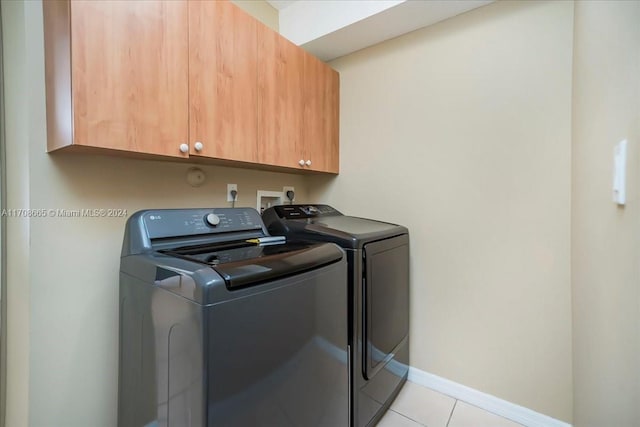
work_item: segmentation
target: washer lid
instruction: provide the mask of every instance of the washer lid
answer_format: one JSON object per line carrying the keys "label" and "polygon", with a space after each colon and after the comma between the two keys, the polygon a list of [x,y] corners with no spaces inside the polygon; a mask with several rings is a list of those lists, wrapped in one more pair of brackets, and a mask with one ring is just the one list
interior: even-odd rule
{"label": "washer lid", "polygon": [[164,250],[160,251],[167,255],[210,266],[224,279],[227,288],[231,290],[260,284],[318,268],[341,260],[343,256],[342,251],[334,245],[321,243],[291,242],[269,245],[259,245],[237,242],[233,245],[201,245]]}

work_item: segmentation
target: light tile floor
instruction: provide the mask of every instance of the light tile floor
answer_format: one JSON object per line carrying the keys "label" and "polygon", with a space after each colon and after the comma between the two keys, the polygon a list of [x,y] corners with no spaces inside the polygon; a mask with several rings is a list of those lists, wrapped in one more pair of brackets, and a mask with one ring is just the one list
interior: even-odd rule
{"label": "light tile floor", "polygon": [[411,382],[407,381],[390,408],[377,425],[379,427],[508,427],[524,427],[519,424],[464,402]]}

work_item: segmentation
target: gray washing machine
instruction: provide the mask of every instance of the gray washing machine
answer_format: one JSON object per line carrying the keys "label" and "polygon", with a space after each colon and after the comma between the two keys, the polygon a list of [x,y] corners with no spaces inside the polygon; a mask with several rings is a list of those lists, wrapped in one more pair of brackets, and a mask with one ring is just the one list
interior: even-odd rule
{"label": "gray washing machine", "polygon": [[126,224],[120,271],[120,335],[118,425],[122,427],[206,426],[224,427],[271,426],[275,427],[346,426],[349,421],[349,363],[347,307],[346,261],[343,250],[331,243],[307,243],[271,239],[257,211],[250,208],[218,209],[149,210],[134,213]]}
{"label": "gray washing machine", "polygon": [[359,427],[375,425],[390,405],[406,380],[409,367],[409,231],[403,226],[374,220],[343,215],[331,206],[323,205],[285,205],[269,208],[263,212],[263,219],[268,228],[269,232],[307,241],[336,243],[346,251],[348,260],[349,306],[349,344],[353,348],[351,360],[351,382],[352,426]]}

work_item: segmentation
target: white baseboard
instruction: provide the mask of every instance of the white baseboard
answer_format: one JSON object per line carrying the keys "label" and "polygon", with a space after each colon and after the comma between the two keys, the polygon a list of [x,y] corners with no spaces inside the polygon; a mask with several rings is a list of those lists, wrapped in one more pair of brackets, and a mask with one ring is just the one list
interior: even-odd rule
{"label": "white baseboard", "polygon": [[408,376],[408,380],[414,383],[421,385],[470,404],[528,427],[572,427],[567,423],[491,395],[424,371],[410,366]]}

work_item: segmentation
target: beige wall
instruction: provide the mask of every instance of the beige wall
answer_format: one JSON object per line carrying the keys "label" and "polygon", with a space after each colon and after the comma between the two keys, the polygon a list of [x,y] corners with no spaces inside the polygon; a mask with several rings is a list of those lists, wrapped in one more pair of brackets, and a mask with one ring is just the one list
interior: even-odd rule
{"label": "beige wall", "polygon": [[[576,3],[575,26],[573,129],[572,271],[573,275],[574,419],[576,427],[595,427],[606,426],[627,427],[640,426],[640,208],[639,204],[640,128],[640,3],[635,1],[582,1]],[[623,139],[628,139],[627,186],[628,202],[624,208],[614,205],[611,196],[614,145]]]}
{"label": "beige wall", "polygon": [[[188,165],[80,155],[45,154],[44,77],[40,2],[2,2],[7,118],[8,208],[124,208],[131,212],[146,207],[227,206],[224,197],[227,181],[239,184],[240,205],[253,204],[256,189],[279,190],[284,185],[295,185],[297,199],[329,202],[347,213],[389,220],[410,226],[412,242],[412,365],[565,421],[574,420],[576,427],[611,425],[623,427],[640,425],[640,373],[640,324],[638,180],[640,125],[640,7],[638,2],[578,2],[574,30],[572,2],[500,2],[337,60],[332,65],[341,72],[341,176],[331,179],[203,166],[209,181],[197,190],[184,183]],[[117,378],[117,273],[124,219],[59,219],[31,220],[10,218],[8,230],[8,426],[115,426]],[[629,138],[629,205],[617,209],[610,199],[612,144]],[[278,28],[269,5],[263,19]],[[573,389],[572,382],[571,296],[573,300]]]}
{"label": "beige wall", "polygon": [[341,175],[334,180],[317,178],[313,198],[332,203],[347,214],[374,217],[407,225],[411,232],[411,365],[568,422],[572,418],[570,244],[571,89],[573,6],[571,2],[515,2],[501,1],[332,62],[341,75]]}
{"label": "beige wall", "polygon": [[[26,49],[28,35],[25,30],[25,11],[21,2],[2,2],[3,60],[4,72],[5,117],[7,200],[7,207],[14,206],[29,208],[29,166],[28,149],[31,132],[29,117],[30,113],[29,99],[31,94],[28,88],[23,84],[14,84],[14,82],[23,82],[30,71],[30,63]],[[5,426],[25,427],[28,411],[29,347],[29,293],[29,220],[22,218],[7,218],[7,325],[7,368],[6,389],[7,393]]]}
{"label": "beige wall", "polygon": [[[30,425],[35,427],[116,426],[118,332],[118,269],[125,218],[52,218],[27,220],[10,218],[8,230],[8,373],[8,427],[19,427]],[[255,206],[256,190],[281,191],[284,184],[296,186],[296,200],[305,201],[307,184],[304,176],[208,166],[199,166],[207,173],[208,181],[201,188],[192,188],[186,182],[186,170],[193,165],[94,156],[44,153],[46,145],[42,13],[41,2],[28,1],[2,3],[7,120],[8,207],[41,209],[122,208],[130,213],[145,208],[229,206],[225,199],[226,183],[237,183],[239,188],[238,205]]]}

